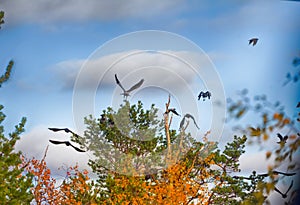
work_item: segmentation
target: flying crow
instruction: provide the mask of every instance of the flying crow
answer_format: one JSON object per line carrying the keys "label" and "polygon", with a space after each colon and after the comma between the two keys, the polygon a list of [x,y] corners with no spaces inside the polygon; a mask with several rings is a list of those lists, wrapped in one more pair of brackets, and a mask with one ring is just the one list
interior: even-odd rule
{"label": "flying crow", "polygon": [[258,38],[251,38],[249,41],[249,45],[252,44],[253,46],[257,44],[258,40]]}
{"label": "flying crow", "polygon": [[194,117],[190,114],[187,113],[187,115],[186,113],[180,123],[180,128],[181,130],[185,122],[185,118],[191,118],[193,121],[195,125],[198,129],[200,129],[197,124]]}
{"label": "flying crow", "polygon": [[275,187],[274,190],[280,194],[281,194],[282,198],[287,198],[287,195],[291,188],[292,188],[293,184],[293,179],[288,189],[285,193],[283,193]]}
{"label": "flying crow", "polygon": [[65,144],[66,146],[70,146],[74,148],[76,151],[81,152],[85,152],[85,151],[78,148],[73,145],[68,141],[61,141],[49,140],[50,142],[56,145],[61,144]]}
{"label": "flying crow", "polygon": [[280,144],[282,143],[285,144],[288,138],[288,137],[286,134],[284,137],[279,133],[277,133],[277,137],[281,140],[280,141],[276,143]]}
{"label": "flying crow", "polygon": [[130,88],[131,89],[125,90],[124,88],[120,82],[117,77],[117,74],[115,74],[115,78],[116,82],[120,87],[123,91],[122,95],[126,98],[131,95],[129,93],[134,90],[138,88],[143,84],[144,80],[145,79],[142,79],[137,83]]}
{"label": "flying crow", "polygon": [[175,108],[168,108],[168,110],[164,113],[167,114],[170,112],[174,113],[175,115],[180,116],[179,112],[178,114]]}

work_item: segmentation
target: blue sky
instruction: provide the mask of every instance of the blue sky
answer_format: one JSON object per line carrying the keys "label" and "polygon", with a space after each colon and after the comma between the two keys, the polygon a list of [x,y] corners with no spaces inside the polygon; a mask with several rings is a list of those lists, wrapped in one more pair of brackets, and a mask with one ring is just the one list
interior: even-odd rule
{"label": "blue sky", "polygon": [[[182,36],[197,45],[205,54],[209,56],[224,86],[225,97],[232,97],[238,89],[249,88],[250,95],[261,94],[266,94],[271,101],[281,100],[290,115],[294,114],[294,108],[299,99],[299,84],[291,83],[283,87],[284,78],[287,72],[296,72],[291,63],[294,57],[300,55],[300,3],[292,1],[282,1],[272,0],[262,1],[256,0],[252,1],[224,0],[215,1],[177,0],[154,1],[142,0],[117,1],[91,0],[87,1],[71,0],[66,1],[2,0],[0,4],[0,9],[5,11],[5,23],[0,31],[0,42],[1,48],[0,63],[2,72],[10,59],[14,60],[15,64],[11,78],[1,89],[0,101],[5,107],[4,111],[7,116],[5,123],[7,131],[12,130],[14,126],[22,116],[27,117],[28,121],[23,141],[19,147],[30,156],[41,156],[53,133],[48,132],[47,127],[52,126],[76,128],[73,121],[73,85],[83,62],[97,53],[101,47],[122,35],[143,30],[154,30],[163,31]],[[105,103],[99,105],[98,115],[110,101],[110,92],[120,93],[112,76],[107,78],[99,96],[96,99]],[[146,100],[154,100],[163,109],[166,96],[147,97],[141,91],[140,95]],[[258,45],[254,46],[248,46],[248,38],[259,37]],[[50,148],[48,156],[51,160],[51,153],[64,151],[59,148]],[[167,82],[172,87],[178,84],[174,79]],[[195,96],[198,95],[195,84],[191,85]],[[71,153],[74,160],[79,158],[77,153]],[[174,106],[182,107],[179,101],[174,102]],[[55,161],[49,160],[50,165],[55,166]],[[118,75],[126,74],[129,70],[125,70]],[[62,134],[54,138],[65,137],[69,137]],[[173,101],[177,98],[175,92]],[[211,104],[206,106],[211,110]],[[152,75],[153,80],[158,76]],[[203,118],[198,120],[203,122]]]}

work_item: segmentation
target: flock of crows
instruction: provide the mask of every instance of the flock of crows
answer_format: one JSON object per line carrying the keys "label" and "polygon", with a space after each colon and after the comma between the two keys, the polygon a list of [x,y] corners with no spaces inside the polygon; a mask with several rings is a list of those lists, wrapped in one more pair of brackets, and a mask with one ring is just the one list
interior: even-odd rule
{"label": "flock of crows", "polygon": [[[115,74],[115,80],[117,84],[123,91],[122,95],[124,96],[125,100],[130,96],[130,92],[131,92],[136,89],[137,89],[143,84],[144,80],[145,79],[142,79],[137,83],[130,88],[131,89],[126,90],[118,79],[117,74]],[[85,151],[72,145],[69,141],[64,141],[48,140],[52,143],[56,145],[63,144],[73,147],[76,151],[81,152],[85,152]],[[190,114],[186,113],[180,123],[180,129],[182,129],[186,118],[191,118],[196,126],[199,130],[199,127],[196,122],[195,118]],[[202,96],[204,102],[206,98],[210,99],[212,94],[208,91],[204,92],[205,91],[201,91],[198,96],[198,100],[200,100]],[[48,129],[54,132],[63,131],[67,133],[71,133],[75,136],[79,136],[67,128],[50,128]],[[175,108],[170,108],[164,113],[167,114],[170,112],[174,113],[175,115],[180,116],[180,115],[176,110]],[[251,38],[249,41],[249,45],[256,45],[258,41],[258,38]],[[287,140],[287,136],[283,137],[279,134],[278,133],[278,137],[280,138],[280,143]]]}
{"label": "flock of crows", "polygon": [[[123,87],[117,76],[117,74],[115,74],[115,80],[117,84],[123,91],[122,95],[124,96],[125,100],[130,96],[130,92],[141,87],[144,81],[144,79],[142,79],[137,83],[127,90]],[[53,144],[57,145],[61,144],[65,144],[66,146],[70,146],[79,152],[87,152],[75,146],[68,141],[64,141],[48,140]],[[183,117],[183,118],[180,123],[179,130],[183,129],[183,126],[186,118],[189,118],[193,120],[194,124],[197,128],[198,129],[200,129],[196,122],[195,118],[190,114],[186,113]],[[47,128],[50,130],[54,132],[63,131],[67,133],[71,133],[74,136],[79,136],[68,128]],[[212,94],[208,91],[204,92],[205,91],[201,91],[198,96],[198,101],[202,97],[204,102],[206,98],[210,99]],[[282,197],[283,198],[287,198],[287,195],[293,185],[293,180],[292,180],[290,185],[286,192],[284,193],[283,193],[275,187],[274,190],[279,193]],[[287,135],[283,136],[279,133],[277,133],[277,137],[278,137],[280,141],[276,143],[281,144],[285,144],[288,138],[288,136]],[[292,176],[296,174],[297,173],[285,173],[277,171],[275,171],[271,172],[275,175],[281,174],[282,175],[288,176]],[[180,115],[176,110],[175,108],[170,108],[164,113],[167,114],[171,112],[179,117]],[[251,38],[249,41],[249,45],[251,45],[251,43],[254,47],[258,42],[258,38]],[[235,176],[232,178],[241,178],[251,180],[254,178],[250,177]],[[270,176],[270,172],[265,174],[259,174],[258,176],[262,177],[266,177]],[[298,105],[300,108],[300,101]]]}

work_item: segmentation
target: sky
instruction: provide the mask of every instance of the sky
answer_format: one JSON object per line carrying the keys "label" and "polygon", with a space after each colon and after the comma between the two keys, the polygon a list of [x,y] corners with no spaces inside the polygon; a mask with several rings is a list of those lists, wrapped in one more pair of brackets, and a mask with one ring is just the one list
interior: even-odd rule
{"label": "sky", "polygon": [[[191,127],[191,131],[200,139],[206,131],[216,127],[215,139],[225,142],[231,139],[229,128],[223,122],[226,115],[226,98],[235,96],[238,90],[249,89],[249,95],[266,94],[270,101],[280,100],[285,107],[288,114],[292,116],[295,112],[294,108],[300,98],[299,92],[299,84],[290,83],[282,87],[287,72],[296,72],[291,62],[295,56],[300,56],[300,3],[295,1],[261,0],[245,1],[231,0],[227,1],[167,0],[161,1],[139,0],[117,1],[93,0],[84,1],[74,0],[59,1],[47,0],[43,1],[31,0],[0,0],[0,10],[5,11],[5,24],[1,26],[0,35],[1,54],[0,61],[2,74],[9,60],[13,59],[15,63],[11,77],[1,88],[0,103],[4,105],[4,112],[7,116],[4,124],[6,133],[12,130],[23,116],[27,118],[26,130],[17,147],[29,157],[42,157],[49,139],[69,139],[66,133],[51,133],[47,127],[68,127],[81,134],[84,130],[82,117],[92,113],[96,118],[108,106],[116,107],[122,102],[121,89],[115,84],[114,76],[116,72],[124,87],[128,88],[143,77],[145,80],[143,86],[131,95],[131,102],[142,100],[147,108],[153,103],[160,108],[161,117],[169,94],[171,93],[171,105],[183,114],[189,112],[193,113],[200,125],[200,132]],[[57,168],[63,164],[71,165],[77,161],[83,165],[89,156],[75,152],[64,147],[50,145],[47,156],[48,164],[57,175]],[[197,101],[198,93],[203,90],[213,91],[211,100]],[[254,168],[249,166],[256,155],[245,158],[244,171],[250,173]],[[248,45],[248,40],[254,37],[260,38],[256,46]],[[265,163],[257,164],[256,169],[265,170]],[[181,119],[174,117],[173,124],[175,128]]]}

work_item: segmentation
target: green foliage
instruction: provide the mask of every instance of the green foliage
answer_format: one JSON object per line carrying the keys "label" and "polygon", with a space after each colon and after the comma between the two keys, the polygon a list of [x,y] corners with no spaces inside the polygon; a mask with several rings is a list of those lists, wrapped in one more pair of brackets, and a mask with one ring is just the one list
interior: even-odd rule
{"label": "green foliage", "polygon": [[4,24],[4,12],[2,11],[0,11],[0,27],[1,29],[1,25]]}
{"label": "green foliage", "polygon": [[14,62],[11,60],[7,66],[6,69],[5,73],[1,76],[0,77],[0,87],[1,87],[3,83],[7,81],[9,79],[10,75]]}
{"label": "green foliage", "polygon": [[16,126],[14,131],[10,133],[8,137],[4,135],[4,129],[3,125],[1,125],[5,118],[4,114],[2,111],[3,107],[4,106],[0,105],[0,199],[1,203],[6,204],[29,204],[33,197],[29,190],[32,185],[32,175],[28,174],[23,174],[24,168],[20,167],[21,162],[22,164],[21,156],[21,152],[15,152],[15,146],[16,142],[20,139],[20,134],[24,131],[24,127],[26,120],[25,118],[22,118],[21,122]]}
{"label": "green foliage", "polygon": [[[16,142],[20,139],[20,135],[24,130],[26,119],[22,118],[20,123],[15,126],[15,130],[8,135],[10,136],[5,136],[5,132],[4,127],[2,124],[5,119],[5,115],[2,111],[4,106],[0,105],[0,204],[28,204],[33,200],[33,195],[31,194],[30,189],[32,186],[32,182],[33,176],[28,173],[23,173],[25,167],[19,167],[22,163],[21,156],[21,152],[15,152],[15,146]],[[0,78],[0,86],[9,79],[10,75],[13,65],[13,61],[10,61],[6,69],[6,72]],[[0,10],[0,25],[4,23],[4,12]]]}

